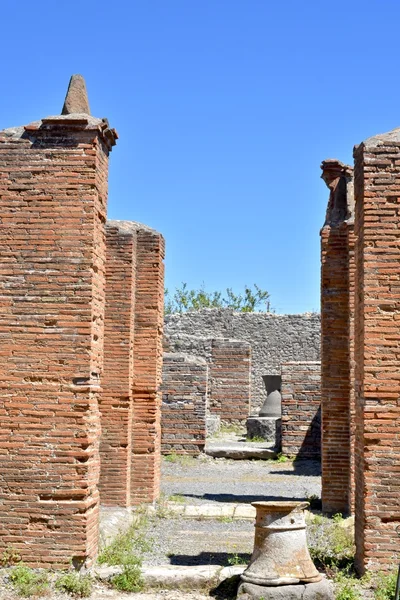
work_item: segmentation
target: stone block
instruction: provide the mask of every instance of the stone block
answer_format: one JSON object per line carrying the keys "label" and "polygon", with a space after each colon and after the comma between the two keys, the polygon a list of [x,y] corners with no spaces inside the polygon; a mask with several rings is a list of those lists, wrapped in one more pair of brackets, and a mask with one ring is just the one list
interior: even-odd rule
{"label": "stone block", "polygon": [[244,582],[240,584],[237,596],[237,600],[333,600],[333,586],[328,580],[322,579],[321,581],[314,583],[290,585],[270,586],[262,586]]}
{"label": "stone block", "polygon": [[259,437],[275,444],[278,436],[279,437],[281,425],[281,419],[276,417],[263,417],[251,416],[246,420],[247,436],[249,438]]}

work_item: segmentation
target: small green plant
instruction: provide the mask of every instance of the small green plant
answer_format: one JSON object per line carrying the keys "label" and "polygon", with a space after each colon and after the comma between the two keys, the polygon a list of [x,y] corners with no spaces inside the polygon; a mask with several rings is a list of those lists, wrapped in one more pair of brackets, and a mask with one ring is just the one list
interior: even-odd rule
{"label": "small green plant", "polygon": [[187,500],[183,495],[175,494],[169,497],[168,501],[176,503],[180,503],[182,504],[186,503]]}
{"label": "small green plant", "polygon": [[227,560],[227,561],[230,566],[246,565],[249,563],[248,562],[244,557],[239,555],[240,554],[235,553],[235,554],[230,555]]}
{"label": "small green plant", "polygon": [[10,579],[17,594],[24,597],[38,597],[46,595],[49,591],[49,581],[47,572],[37,572],[21,563],[15,567],[13,569],[10,575]]}
{"label": "small green plant", "polygon": [[20,562],[21,561],[21,557],[16,550],[11,547],[7,547],[3,552],[1,556],[0,561],[1,566],[5,567],[9,567],[14,565]]}
{"label": "small green plant", "polygon": [[76,571],[70,571],[72,572],[65,573],[59,576],[55,584],[56,589],[67,593],[72,596],[81,598],[90,596],[93,586],[93,580],[90,574],[79,575]]}
{"label": "small green plant", "polygon": [[191,466],[195,464],[196,464],[196,458],[193,456],[185,454],[178,454],[174,452],[170,453],[172,454],[164,455],[164,459],[166,462],[179,464],[183,466]]}
{"label": "small green plant", "polygon": [[278,453],[276,459],[277,462],[280,463],[284,463],[289,461],[289,458],[285,455],[282,453]]}
{"label": "small green plant", "polygon": [[343,571],[338,571],[334,577],[335,587],[335,600],[359,600],[361,597],[360,582],[353,575],[349,575],[347,570]]}
{"label": "small green plant", "polygon": [[349,528],[342,525],[344,520],[342,516],[330,519],[326,517],[320,516],[309,523],[307,530],[310,553],[312,558],[316,564],[326,570],[335,571],[339,569],[349,569],[353,567],[355,550],[353,531]]}
{"label": "small green plant", "polygon": [[379,573],[376,578],[374,596],[376,600],[394,600],[396,587],[397,573],[395,572],[388,573],[390,574]]}
{"label": "small green plant", "polygon": [[342,523],[344,520],[342,513],[337,513],[332,516],[332,521],[335,523]]}
{"label": "small green plant", "polygon": [[123,565],[122,572],[112,577],[111,582],[113,586],[120,591],[131,592],[139,592],[143,590],[144,584],[141,571],[142,561],[136,557],[136,564],[134,560],[132,560],[128,563]]}
{"label": "small green plant", "polygon": [[259,436],[253,436],[251,437],[246,437],[246,441],[249,442],[256,442],[261,443],[266,441],[263,437]]}
{"label": "small green plant", "polygon": [[225,523],[230,523],[234,521],[233,517],[229,516],[220,516],[216,519],[220,522]]}
{"label": "small green plant", "polygon": [[135,520],[126,532],[120,534],[107,546],[102,551],[97,562],[101,564],[107,564],[111,566],[121,566],[122,572],[112,577],[111,584],[117,589],[121,591],[134,592],[140,591],[143,587],[143,580],[141,574],[141,570],[143,555],[151,549],[151,541],[146,537],[148,521],[145,512],[137,511]]}

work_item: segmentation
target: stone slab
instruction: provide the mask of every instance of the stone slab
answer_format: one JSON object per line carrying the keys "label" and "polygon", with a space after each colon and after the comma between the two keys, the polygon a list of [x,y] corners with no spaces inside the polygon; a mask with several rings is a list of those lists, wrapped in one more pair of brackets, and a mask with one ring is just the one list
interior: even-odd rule
{"label": "stone slab", "polygon": [[332,584],[327,580],[323,578],[320,582],[305,584],[270,586],[263,586],[242,582],[239,587],[237,596],[237,600],[333,600],[334,597]]}
{"label": "stone slab", "polygon": [[215,458],[228,458],[236,460],[261,459],[267,460],[276,458],[276,453],[272,447],[266,445],[242,442],[234,442],[227,444],[228,443],[222,444],[211,443],[206,444],[204,453]]}
{"label": "stone slab", "polygon": [[[146,566],[142,568],[142,574],[146,587],[164,589],[172,588],[199,589],[218,584],[232,577],[241,575],[246,567],[240,566],[223,567],[220,565],[206,565],[192,566],[170,565],[165,565],[161,566]],[[121,567],[97,566],[93,571],[94,575],[102,581],[106,581],[121,572]]]}

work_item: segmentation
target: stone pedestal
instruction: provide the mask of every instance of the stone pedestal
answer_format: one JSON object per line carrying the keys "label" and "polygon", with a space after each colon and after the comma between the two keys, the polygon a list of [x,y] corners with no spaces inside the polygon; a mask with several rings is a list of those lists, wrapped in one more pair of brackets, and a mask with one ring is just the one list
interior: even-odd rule
{"label": "stone pedestal", "polygon": [[249,565],[241,577],[244,582],[262,586],[277,586],[302,583],[313,583],[321,580],[321,576],[312,562],[307,545],[304,509],[309,506],[308,502],[281,501],[277,502],[265,501],[251,504],[256,508],[255,538],[253,554]]}
{"label": "stone pedestal", "polygon": [[276,417],[262,417],[252,416],[247,419],[246,425],[247,431],[247,437],[250,438],[258,437],[272,442],[276,445],[280,445],[277,443],[280,439],[281,425],[281,419]]}
{"label": "stone pedestal", "polygon": [[257,585],[245,582],[241,583],[238,589],[237,600],[333,600],[334,597],[332,584],[324,578],[321,581],[314,583],[278,586],[265,586]]}

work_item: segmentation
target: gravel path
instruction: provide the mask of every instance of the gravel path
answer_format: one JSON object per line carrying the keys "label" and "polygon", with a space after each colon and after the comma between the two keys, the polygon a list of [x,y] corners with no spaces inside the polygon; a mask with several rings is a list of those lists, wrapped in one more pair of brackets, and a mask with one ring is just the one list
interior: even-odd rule
{"label": "gravel path", "polygon": [[197,459],[177,460],[173,463],[163,459],[161,486],[162,492],[168,497],[175,495],[183,496],[188,504],[197,504],[205,502],[243,502],[248,503],[259,500],[280,500],[289,499],[302,500],[311,496],[320,498],[321,489],[320,472],[320,464],[315,461],[290,462],[280,463],[276,461],[215,459],[202,455]]}
{"label": "gravel path", "polygon": [[[173,462],[164,459],[162,467],[162,491],[166,499],[177,499],[188,504],[217,504],[223,502],[248,503],[258,500],[275,500],[292,499],[303,500],[312,496],[320,498],[320,468],[319,463],[312,461],[294,463],[290,462],[280,463],[276,461],[238,461],[201,456],[197,459],[187,458],[174,458]],[[181,517],[169,518],[154,519],[150,524],[148,534],[152,541],[152,551],[145,556],[145,565],[160,565],[171,564],[176,565],[217,564],[225,566],[234,562],[248,561],[253,547],[254,531],[253,522],[223,517],[219,519],[185,519]]]}

